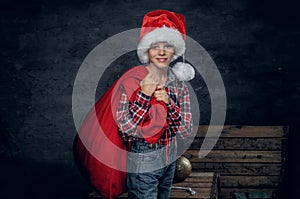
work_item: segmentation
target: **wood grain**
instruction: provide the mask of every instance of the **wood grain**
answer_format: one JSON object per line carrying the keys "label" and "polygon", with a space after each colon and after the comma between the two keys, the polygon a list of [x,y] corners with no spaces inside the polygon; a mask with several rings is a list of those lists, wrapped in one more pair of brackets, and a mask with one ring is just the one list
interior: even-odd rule
{"label": "wood grain", "polygon": [[206,162],[207,163],[218,162],[223,163],[227,162],[238,163],[236,162],[243,163],[280,163],[281,161],[282,156],[281,155],[281,151],[240,151],[214,150],[210,151],[208,155],[207,156],[203,158],[199,158],[199,150],[189,150],[184,153],[185,158],[186,157],[190,159],[189,160],[193,163],[197,163],[196,162],[202,163]]}

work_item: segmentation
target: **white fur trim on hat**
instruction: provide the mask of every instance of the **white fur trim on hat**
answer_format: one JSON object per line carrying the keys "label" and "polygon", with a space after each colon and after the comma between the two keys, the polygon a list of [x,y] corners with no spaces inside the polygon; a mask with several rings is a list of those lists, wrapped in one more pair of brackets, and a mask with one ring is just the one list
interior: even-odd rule
{"label": "white fur trim on hat", "polygon": [[173,73],[174,73],[178,80],[183,81],[187,81],[192,80],[195,76],[195,71],[193,67],[189,64],[187,63],[177,62],[172,68]]}
{"label": "white fur trim on hat", "polygon": [[173,60],[174,60],[178,57],[184,54],[185,50],[185,42],[181,33],[176,29],[174,29],[164,26],[165,27],[157,28],[143,36],[143,37],[140,41],[137,48],[137,53],[140,60],[143,64],[149,63],[148,50],[150,48],[151,44],[159,42],[167,42],[175,47],[175,55],[173,56]]}

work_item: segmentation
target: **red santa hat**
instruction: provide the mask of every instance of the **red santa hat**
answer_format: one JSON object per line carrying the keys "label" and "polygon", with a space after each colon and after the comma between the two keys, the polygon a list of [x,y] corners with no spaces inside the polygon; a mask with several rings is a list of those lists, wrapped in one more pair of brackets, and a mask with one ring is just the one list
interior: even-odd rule
{"label": "red santa hat", "polygon": [[[172,12],[165,10],[158,10],[147,13],[144,17],[140,34],[140,39],[137,50],[137,53],[140,60],[144,64],[149,62],[148,51],[152,43],[163,42],[167,42],[174,46],[175,52],[173,59],[174,60],[180,56],[184,55],[186,47],[185,48],[186,32],[186,21],[184,15]],[[192,66],[186,63],[179,62],[174,65],[172,69],[177,78],[182,81],[186,81],[190,80],[194,78],[195,72]]]}

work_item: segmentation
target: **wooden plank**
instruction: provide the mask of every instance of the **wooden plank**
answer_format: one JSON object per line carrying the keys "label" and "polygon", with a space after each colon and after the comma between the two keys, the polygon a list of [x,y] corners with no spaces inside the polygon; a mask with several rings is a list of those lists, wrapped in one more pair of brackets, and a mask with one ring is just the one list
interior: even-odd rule
{"label": "wooden plank", "polygon": [[170,196],[170,198],[192,198],[203,199],[207,199],[211,198],[211,189],[209,188],[193,188],[193,190],[197,192],[196,193],[195,195],[192,195],[188,192],[184,190],[172,190]]}
{"label": "wooden plank", "polygon": [[192,172],[189,177],[190,178],[195,178],[195,177],[199,179],[202,179],[204,177],[208,177],[212,178],[214,176],[214,172]]}
{"label": "wooden plank", "polygon": [[205,178],[201,178],[200,180],[196,178],[187,178],[185,181],[185,182],[190,183],[201,183],[199,182],[203,183],[207,183],[212,182],[212,178],[208,177],[203,177]]}
{"label": "wooden plank", "polygon": [[[267,137],[284,137],[285,129],[287,127],[281,126],[249,126],[229,125],[225,125],[223,128],[222,132],[220,137],[262,137],[260,138]],[[207,132],[208,126],[209,125],[199,125],[197,133],[197,137],[205,137]],[[213,130],[216,129],[222,128],[222,126],[214,125],[216,126],[210,126],[211,130],[212,129],[212,132],[214,132]]]}
{"label": "wooden plank", "polygon": [[238,162],[243,163],[241,162],[248,163],[252,162],[255,163],[280,163],[281,161],[281,151],[228,151],[214,150],[210,151],[208,155],[207,156],[203,158],[199,158],[199,150],[189,150],[184,153],[184,154],[192,163],[199,162],[221,162],[219,163],[230,162],[236,163]]}
{"label": "wooden plank", "polygon": [[185,183],[212,183],[213,181],[214,173],[212,172],[192,172],[189,177],[184,180]]}
{"label": "wooden plank", "polygon": [[[282,140],[285,138],[256,138],[252,137],[250,138],[219,138],[213,149],[214,150],[267,150],[282,150]],[[196,150],[196,149],[200,149],[203,142],[204,138],[200,138],[198,137],[193,140],[193,141],[189,149]],[[210,142],[214,143],[215,139],[206,138],[206,142]]]}
{"label": "wooden plank", "polygon": [[200,172],[198,171],[207,172],[215,172],[220,174],[235,175],[280,175],[282,167],[281,163],[222,163],[205,163],[193,162],[192,165],[193,171]]}
{"label": "wooden plank", "polygon": [[277,188],[279,185],[280,180],[280,176],[227,176],[221,175],[220,177],[220,181],[221,189],[226,187],[231,188],[243,188],[241,187],[248,188]]}
{"label": "wooden plank", "polygon": [[188,187],[195,188],[211,188],[213,184],[212,182],[197,182],[193,183],[185,182],[177,182],[179,183],[174,183],[174,186]]}

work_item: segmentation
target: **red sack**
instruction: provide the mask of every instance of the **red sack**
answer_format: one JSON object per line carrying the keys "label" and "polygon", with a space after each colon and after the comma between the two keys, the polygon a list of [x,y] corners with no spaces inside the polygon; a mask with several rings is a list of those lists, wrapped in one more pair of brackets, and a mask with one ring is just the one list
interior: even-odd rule
{"label": "red sack", "polygon": [[[118,129],[115,118],[116,112],[120,99],[121,93],[119,89],[121,85],[125,88],[127,95],[131,96],[138,91],[140,81],[147,75],[148,71],[145,67],[138,66],[130,69],[119,78],[97,102],[87,115],[76,136],[73,145],[74,159],[80,170],[96,190],[102,197],[111,199],[121,194],[126,191],[126,172],[127,150],[127,144],[122,138]],[[167,126],[166,122],[161,122],[166,120],[166,105],[162,102],[158,102],[152,98],[151,103],[151,108],[138,126],[138,133],[142,135],[147,142],[156,143],[163,133]],[[148,134],[150,131],[155,133],[154,135]]]}

